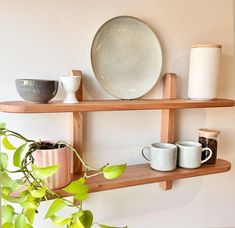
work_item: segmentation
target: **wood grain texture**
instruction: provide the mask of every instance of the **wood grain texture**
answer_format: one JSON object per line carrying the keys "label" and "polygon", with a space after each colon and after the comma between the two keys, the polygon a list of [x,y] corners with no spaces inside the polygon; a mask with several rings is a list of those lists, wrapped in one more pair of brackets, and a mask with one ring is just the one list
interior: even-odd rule
{"label": "wood grain texture", "polygon": [[[175,109],[164,109],[163,111],[162,109],[161,122],[161,141],[164,142],[174,143],[175,139]],[[163,81],[163,98],[166,99],[175,99],[176,97],[176,81],[177,77],[175,74],[167,73],[169,74],[165,74]]]}
{"label": "wood grain texture", "polygon": [[71,70],[70,74],[73,76],[81,76],[81,81],[80,86],[77,92],[76,93],[76,97],[78,101],[82,101],[83,99],[83,80],[82,71],[78,70]]}
{"label": "wood grain texture", "polygon": [[77,104],[65,104],[60,101],[54,101],[47,104],[42,104],[32,103],[24,101],[14,101],[0,102],[0,112],[17,113],[45,113],[68,112],[85,112],[108,111],[114,111],[137,110],[149,110],[172,109],[200,108],[228,107],[231,107],[235,105],[234,100],[230,99],[225,99],[219,98],[209,101],[204,101],[184,99],[150,99],[128,100],[89,100],[82,101]]}
{"label": "wood grain texture", "polygon": [[[162,182],[175,180],[206,175],[219,173],[226,172],[230,170],[231,166],[230,162],[218,158],[216,164],[203,164],[200,168],[194,169],[189,169],[177,168],[176,170],[168,172],[159,172],[151,169],[149,164],[144,164],[134,165],[128,166],[126,170],[123,175],[116,179],[112,180],[106,180],[102,175],[96,176],[87,180],[87,183],[89,187],[89,192],[96,192],[101,191],[121,188],[152,183],[158,182]],[[63,197],[69,196],[69,194],[60,189],[56,190],[56,192]],[[81,176],[73,175],[73,180],[77,179]],[[92,172],[88,173],[92,175]]]}
{"label": "wood grain texture", "polygon": [[[164,109],[163,111],[162,109],[161,122],[161,142],[170,143],[174,143],[175,139],[175,109]],[[166,99],[175,99],[176,97],[176,82],[177,78],[176,74],[170,73],[168,73],[164,75],[163,82],[163,98]],[[166,181],[164,182],[160,182],[160,188],[163,190],[168,190],[172,188],[172,181]]]}
{"label": "wood grain texture", "polygon": [[[81,112],[73,112],[73,144],[74,148],[78,151],[81,156],[82,156],[83,150],[83,113]],[[74,152],[73,155],[73,173],[76,174],[81,174],[82,172],[82,164]]]}

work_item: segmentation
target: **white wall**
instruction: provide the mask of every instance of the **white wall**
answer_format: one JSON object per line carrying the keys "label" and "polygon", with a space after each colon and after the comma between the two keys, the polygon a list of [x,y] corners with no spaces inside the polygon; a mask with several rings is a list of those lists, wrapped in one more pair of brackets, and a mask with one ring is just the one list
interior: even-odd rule
{"label": "white wall", "polygon": [[[117,15],[130,15],[138,17],[147,23],[157,32],[162,45],[164,56],[163,72],[175,72],[178,76],[178,98],[187,96],[188,65],[190,48],[193,43],[219,43],[223,45],[222,67],[220,80],[219,95],[228,98],[235,98],[235,81],[233,71],[233,0],[227,0],[112,0],[42,0],[38,1],[24,0],[19,1],[7,0],[0,0],[0,100],[20,99],[16,92],[14,85],[14,79],[23,77],[34,78],[57,78],[61,75],[66,74],[71,68],[83,70],[85,77],[85,98],[90,99],[112,98],[101,89],[97,82],[91,68],[90,59],[90,49],[92,40],[98,28],[107,20]],[[176,181],[171,191],[164,192],[159,189],[158,184],[151,184],[91,194],[85,206],[93,210],[97,221],[118,226],[127,225],[132,228],[180,227],[235,227],[235,195],[234,168],[228,173],[194,178]],[[92,165],[101,165],[106,162],[120,163],[118,162],[139,163],[144,162],[140,154],[141,148],[153,142],[159,141],[160,123],[160,111],[131,111],[129,112],[110,112],[90,113],[85,115],[85,156]],[[188,139],[197,140],[197,129],[201,127],[213,127],[221,130],[219,150],[219,157],[227,159],[235,163],[234,149],[235,145],[234,134],[235,108],[223,108],[221,109],[212,109],[186,110],[177,112],[177,139]],[[30,137],[37,139],[70,139],[71,120],[69,114],[35,114],[25,115],[0,113],[0,120],[7,122],[8,126]],[[42,204],[40,213],[36,218],[35,227],[53,227],[49,221],[43,221],[46,206]],[[145,98],[159,98],[161,93],[161,85],[155,87]],[[62,99],[63,93],[61,89],[57,97]]]}

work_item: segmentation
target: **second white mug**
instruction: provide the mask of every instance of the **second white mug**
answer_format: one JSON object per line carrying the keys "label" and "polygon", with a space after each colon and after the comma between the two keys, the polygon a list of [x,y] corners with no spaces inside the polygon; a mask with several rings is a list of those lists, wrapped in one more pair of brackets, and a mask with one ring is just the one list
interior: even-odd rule
{"label": "second white mug", "polygon": [[[178,148],[178,165],[179,167],[191,169],[200,167],[202,163],[204,163],[210,159],[212,155],[212,152],[210,148],[203,148],[202,150],[202,144],[197,142],[191,141],[180,141],[176,143],[176,144]],[[202,152],[206,150],[210,151],[209,152],[208,156],[203,160],[201,159],[202,155]]]}

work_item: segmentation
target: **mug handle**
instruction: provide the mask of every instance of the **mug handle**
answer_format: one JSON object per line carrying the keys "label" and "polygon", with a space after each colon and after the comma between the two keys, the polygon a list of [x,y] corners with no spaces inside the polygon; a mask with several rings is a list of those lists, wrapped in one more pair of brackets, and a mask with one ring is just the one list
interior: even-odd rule
{"label": "mug handle", "polygon": [[212,154],[212,150],[209,148],[204,148],[203,147],[202,152],[206,150],[208,150],[210,153],[205,159],[201,161],[201,165],[202,164],[206,162],[211,158]]}
{"label": "mug handle", "polygon": [[151,161],[150,160],[144,153],[144,152],[146,149],[149,153],[150,151],[150,147],[144,147],[142,150],[142,155],[147,161]]}

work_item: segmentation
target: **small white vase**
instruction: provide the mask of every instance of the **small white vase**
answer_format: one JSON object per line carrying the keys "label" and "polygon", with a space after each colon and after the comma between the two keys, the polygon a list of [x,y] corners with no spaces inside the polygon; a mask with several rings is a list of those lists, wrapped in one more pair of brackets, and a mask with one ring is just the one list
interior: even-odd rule
{"label": "small white vase", "polygon": [[81,80],[81,76],[61,76],[61,82],[64,89],[66,93],[66,96],[63,102],[64,103],[78,103],[79,101],[77,99],[75,94],[76,92],[79,88]]}

